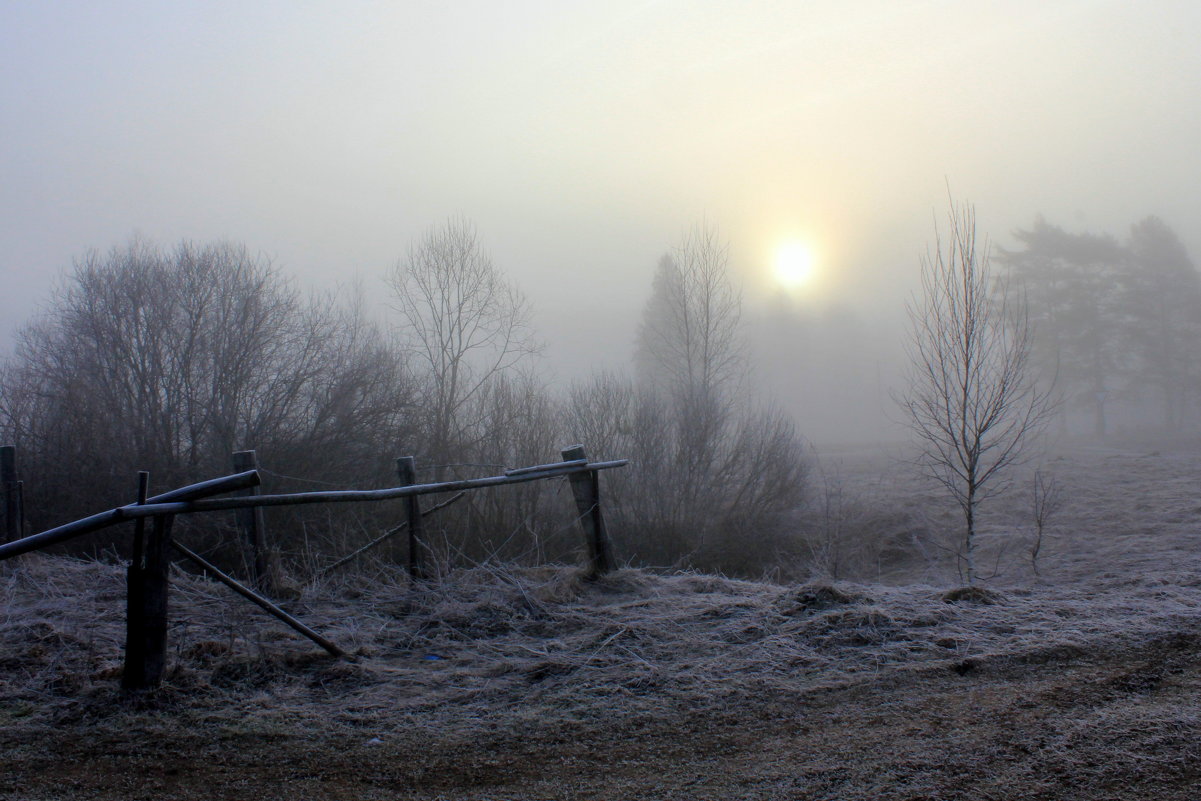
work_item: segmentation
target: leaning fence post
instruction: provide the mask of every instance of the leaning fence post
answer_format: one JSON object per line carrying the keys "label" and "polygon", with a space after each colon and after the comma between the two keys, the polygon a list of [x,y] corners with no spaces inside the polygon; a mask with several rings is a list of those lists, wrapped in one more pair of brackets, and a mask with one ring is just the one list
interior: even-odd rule
{"label": "leaning fence post", "polygon": [[[408,568],[411,579],[423,579],[427,577],[427,571],[424,564],[424,556],[425,538],[419,499],[415,494],[405,497],[406,519],[408,526]],[[400,486],[407,486],[417,483],[415,463],[414,457],[407,456],[396,459]]]}
{"label": "leaning fence post", "polygon": [[[572,473],[568,476],[579,515],[579,519],[587,539],[591,575],[598,576],[610,572],[614,567],[608,535],[600,504],[598,470],[590,470]],[[561,451],[564,462],[587,458],[583,445],[576,445]]]}
{"label": "leaning fence post", "polygon": [[17,540],[22,536],[23,530],[21,491],[17,477],[16,454],[16,446],[0,446],[0,491],[3,495],[3,500],[5,527],[5,541],[10,542]]}
{"label": "leaning fence post", "polygon": [[[262,507],[251,507],[236,510],[236,521],[245,550],[253,584],[261,590],[267,589],[269,574],[265,521]],[[233,453],[233,469],[235,474],[258,469],[256,450],[246,450]],[[243,492],[243,495],[254,496],[260,494],[260,488],[256,485]]]}

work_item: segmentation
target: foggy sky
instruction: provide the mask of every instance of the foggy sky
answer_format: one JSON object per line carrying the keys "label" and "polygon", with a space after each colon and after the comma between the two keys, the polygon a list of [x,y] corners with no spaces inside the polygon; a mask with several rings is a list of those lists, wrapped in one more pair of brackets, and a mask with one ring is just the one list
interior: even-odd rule
{"label": "foggy sky", "polygon": [[[1158,213],[1201,258],[1201,48],[1201,3],[1117,2],[444,3],[290,2],[69,3],[0,1],[0,347],[46,293],[56,275],[89,248],[106,249],[138,233],[167,246],[183,238],[243,242],[311,285],[358,277],[376,294],[384,272],[427,227],[459,213],[473,220],[494,259],[535,303],[552,370],[565,377],[625,362],[657,259],[688,226],[706,217],[727,235],[752,321],[771,361],[758,369],[816,439],[856,428],[858,416],[881,404],[907,295],[948,190],[976,204],[982,228],[1001,244],[1039,213],[1070,230],[1124,233],[1139,218]],[[769,277],[772,251],[790,236],[811,242],[820,270],[807,291],[785,298]],[[859,343],[847,353],[833,344],[836,331]]]}

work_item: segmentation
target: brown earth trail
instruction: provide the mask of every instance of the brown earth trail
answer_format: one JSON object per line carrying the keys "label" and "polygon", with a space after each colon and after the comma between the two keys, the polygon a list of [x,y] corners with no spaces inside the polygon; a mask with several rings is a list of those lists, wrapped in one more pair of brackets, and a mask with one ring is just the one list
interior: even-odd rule
{"label": "brown earth trail", "polygon": [[225,725],[181,726],[148,711],[7,737],[0,744],[6,767],[0,797],[14,799],[357,799],[884,799],[1195,799],[1201,784],[1201,663],[1197,638],[1168,637],[1138,650],[1062,659],[980,659],[903,671],[788,697],[764,698],[724,714],[682,714],[669,720],[547,726],[436,737],[426,732],[371,738],[342,728],[241,730]]}

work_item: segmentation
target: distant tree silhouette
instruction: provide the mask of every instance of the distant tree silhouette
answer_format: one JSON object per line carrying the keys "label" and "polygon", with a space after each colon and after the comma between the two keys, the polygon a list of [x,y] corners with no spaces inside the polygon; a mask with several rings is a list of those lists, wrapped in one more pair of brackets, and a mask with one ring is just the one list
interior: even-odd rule
{"label": "distant tree silhouette", "polygon": [[773,558],[784,515],[797,507],[804,497],[806,469],[802,446],[792,421],[772,408],[758,405],[747,390],[747,354],[740,329],[741,298],[728,273],[728,247],[714,226],[700,225],[688,231],[677,247],[659,261],[636,340],[635,380],[605,373],[573,387],[568,408],[568,424],[575,437],[606,452],[619,453],[631,459],[631,469],[613,477],[617,528],[630,532],[629,550],[640,558],[658,564],[676,562],[732,570],[759,570]]}
{"label": "distant tree silhouette", "polygon": [[660,259],[638,333],[635,356],[636,376],[641,387],[662,397],[674,409],[677,451],[674,455],[684,482],[679,493],[681,503],[694,508],[704,505],[706,476],[711,475],[720,450],[720,441],[730,422],[745,373],[745,347],[740,333],[741,297],[728,274],[728,247],[713,225],[702,224],[689,229],[678,246]]}
{"label": "distant tree silhouette", "polygon": [[1133,226],[1125,244],[1108,235],[1068,233],[1039,219],[1031,229],[1014,232],[1023,249],[999,250],[999,261],[1006,267],[1009,290],[1026,295],[1035,334],[1033,356],[1045,375],[1056,375],[1066,398],[1072,405],[1092,409],[1094,434],[1100,438],[1108,434],[1107,407],[1114,396],[1135,397],[1158,396],[1162,404],[1164,430],[1171,432],[1183,429],[1186,411],[1194,406],[1201,387],[1201,362],[1196,353],[1201,338],[1201,278],[1175,233],[1159,219],[1152,216]]}
{"label": "distant tree silhouette", "polygon": [[1160,394],[1163,405],[1163,426],[1167,432],[1180,431],[1184,425],[1186,409],[1201,385],[1201,278],[1176,234],[1159,218],[1149,217],[1131,227],[1128,270],[1122,289],[1125,328],[1134,358],[1130,377],[1143,388],[1152,388]]}
{"label": "distant tree silhouette", "polygon": [[1065,398],[1073,405],[1092,410],[1094,435],[1104,437],[1108,430],[1107,405],[1126,370],[1129,355],[1121,323],[1121,284],[1127,269],[1128,254],[1117,241],[1107,236],[1067,233],[1039,218],[1031,229],[1015,231],[1014,237],[1025,246],[1020,250],[998,250],[998,260],[1007,268],[1006,281],[1011,305],[1025,299],[1032,331],[1032,357],[1045,379],[1054,378]]}

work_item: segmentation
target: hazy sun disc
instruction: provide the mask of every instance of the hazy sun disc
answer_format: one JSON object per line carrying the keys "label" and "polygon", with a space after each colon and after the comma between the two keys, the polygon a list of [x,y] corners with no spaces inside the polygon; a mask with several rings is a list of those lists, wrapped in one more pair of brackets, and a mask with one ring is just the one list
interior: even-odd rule
{"label": "hazy sun disc", "polygon": [[777,282],[786,288],[793,289],[801,287],[811,279],[814,271],[814,259],[813,254],[809,247],[799,242],[791,242],[781,245],[776,252],[774,266],[774,274]]}

